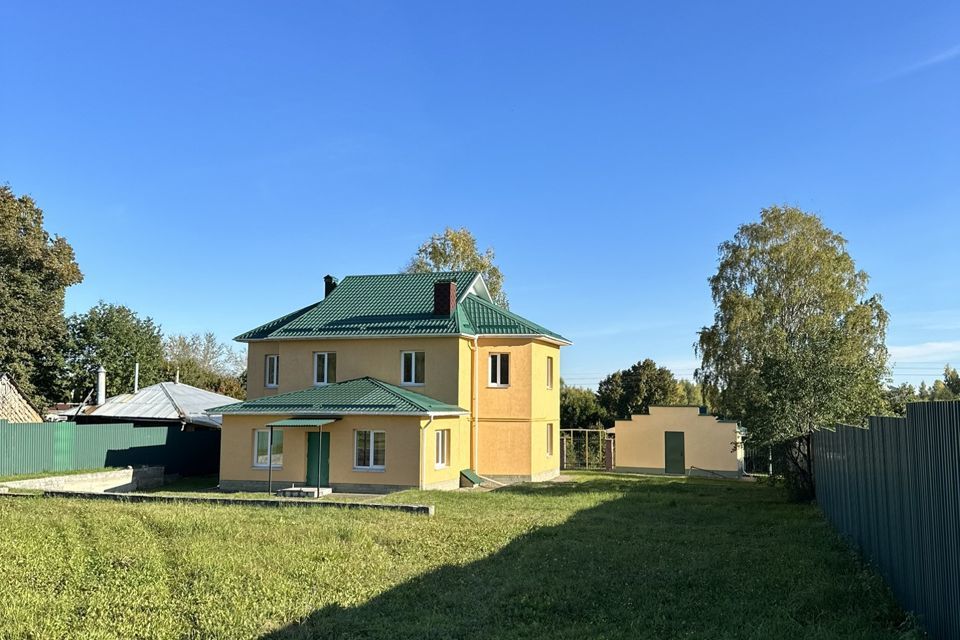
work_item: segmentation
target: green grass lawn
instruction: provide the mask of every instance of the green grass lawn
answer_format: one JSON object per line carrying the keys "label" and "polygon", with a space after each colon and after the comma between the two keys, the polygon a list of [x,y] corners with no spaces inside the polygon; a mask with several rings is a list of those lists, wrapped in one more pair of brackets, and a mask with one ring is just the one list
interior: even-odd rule
{"label": "green grass lawn", "polygon": [[813,507],[787,504],[778,490],[750,483],[577,474],[574,482],[516,486],[494,492],[403,492],[384,501],[436,504],[435,518],[374,511],[181,504],[131,504],[43,498],[0,498],[0,637],[165,638],[713,638],[918,638],[878,577],[858,564]]}
{"label": "green grass lawn", "polygon": [[25,474],[4,476],[0,476],[0,484],[5,482],[43,478],[94,473],[117,470],[120,467],[103,467],[97,468],[62,471],[48,471]]}

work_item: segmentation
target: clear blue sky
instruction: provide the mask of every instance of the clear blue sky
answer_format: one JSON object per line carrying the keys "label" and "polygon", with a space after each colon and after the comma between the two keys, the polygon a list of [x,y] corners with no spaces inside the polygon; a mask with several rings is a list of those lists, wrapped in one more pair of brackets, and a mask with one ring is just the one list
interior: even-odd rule
{"label": "clear blue sky", "polygon": [[83,311],[101,299],[131,306],[173,332],[214,331],[224,339],[322,297],[322,275],[397,271],[425,238],[447,226],[467,226],[497,253],[514,310],[573,338],[561,371],[572,384],[594,384],[604,374],[649,356],[687,377],[693,372],[695,331],[713,318],[706,280],[715,267],[717,245],[769,203],[791,203],[816,213],[848,238],[851,252],[893,314],[889,335],[899,380],[933,379],[944,362],[960,363],[960,4],[943,2],[699,2],[436,2],[221,2],[8,2],[3,8],[0,181],[35,197],[47,214],[47,227],[72,243],[86,280],[68,292],[67,311]]}

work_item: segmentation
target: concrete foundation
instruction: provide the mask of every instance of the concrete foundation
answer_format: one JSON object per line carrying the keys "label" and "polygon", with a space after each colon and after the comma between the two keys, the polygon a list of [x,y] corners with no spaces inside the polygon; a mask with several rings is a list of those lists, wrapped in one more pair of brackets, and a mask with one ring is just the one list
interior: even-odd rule
{"label": "concrete foundation", "polygon": [[721,479],[737,479],[742,476],[739,471],[719,470],[709,470],[694,468],[688,469],[685,474],[666,474],[665,468],[645,467],[630,467],[616,466],[613,472],[635,473],[649,475],[670,475],[676,477],[685,477],[683,476]]}
{"label": "concrete foundation", "polygon": [[5,482],[3,484],[9,488],[98,492],[127,492],[158,487],[164,484],[164,467],[142,467],[121,469],[111,471],[66,475]]}

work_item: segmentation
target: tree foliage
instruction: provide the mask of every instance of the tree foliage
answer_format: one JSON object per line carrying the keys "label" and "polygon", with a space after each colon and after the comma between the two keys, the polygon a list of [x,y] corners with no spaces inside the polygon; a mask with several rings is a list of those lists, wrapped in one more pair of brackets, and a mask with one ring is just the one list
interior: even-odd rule
{"label": "tree foliage", "polygon": [[182,335],[176,334],[166,337],[164,341],[164,353],[167,361],[166,372],[166,379],[175,379],[178,373],[180,382],[240,399],[245,397],[244,359],[242,354],[227,344],[219,342],[211,331],[203,334]]}
{"label": "tree foliage", "polygon": [[885,334],[888,318],[878,296],[867,297],[868,274],[857,269],[842,236],[825,227],[819,218],[793,207],[775,206],[762,210],[760,222],[741,225],[733,239],[721,244],[718,271],[709,281],[716,308],[713,325],[702,329],[695,347],[702,361],[696,378],[704,385],[720,413],[740,420],[746,431],[748,445],[760,446],[788,442],[789,484],[796,497],[812,496],[814,490],[809,439],[815,429],[840,423],[857,424],[883,408],[884,383],[888,376]]}
{"label": "tree foliage", "polygon": [[38,404],[61,399],[65,391],[62,378],[63,358],[62,353],[66,338],[66,327],[63,312],[66,287],[82,282],[82,275],[75,259],[72,247],[62,237],[49,235],[44,226],[43,212],[29,196],[15,196],[10,186],[0,185],[0,371],[10,372],[22,390]]}
{"label": "tree foliage", "polygon": [[911,402],[945,401],[960,399],[960,373],[948,364],[944,369],[943,380],[937,379],[929,386],[924,380],[917,389],[907,383],[896,386],[890,385],[885,392],[885,400],[887,412],[893,415],[906,416],[906,405]]}
{"label": "tree foliage", "polygon": [[161,330],[150,317],[142,318],[126,306],[109,304],[102,301],[84,314],[74,314],[68,319],[69,337],[67,360],[73,385],[73,397],[81,401],[96,384],[96,371],[101,364],[107,369],[107,396],[133,392],[135,362],[139,362],[139,381],[141,387],[158,383],[164,379],[166,368]]}
{"label": "tree foliage", "polygon": [[599,404],[606,414],[607,421],[619,419],[629,419],[632,414],[648,413],[650,405],[661,404],[672,404],[677,395],[677,381],[670,370],[665,367],[659,367],[652,359],[645,359],[628,368],[609,375],[599,383],[597,395]]}
{"label": "tree foliage", "polygon": [[561,378],[560,399],[560,422],[561,428],[591,428],[602,424],[604,417],[604,412],[597,401],[597,397],[593,390],[568,386]]}
{"label": "tree foliage", "polygon": [[478,249],[476,239],[467,228],[454,229],[449,227],[442,233],[433,235],[418,248],[414,256],[405,268],[406,273],[424,273],[442,271],[477,271],[482,273],[493,301],[504,308],[508,308],[508,300],[503,288],[503,274],[495,263],[494,249],[488,247],[483,253]]}

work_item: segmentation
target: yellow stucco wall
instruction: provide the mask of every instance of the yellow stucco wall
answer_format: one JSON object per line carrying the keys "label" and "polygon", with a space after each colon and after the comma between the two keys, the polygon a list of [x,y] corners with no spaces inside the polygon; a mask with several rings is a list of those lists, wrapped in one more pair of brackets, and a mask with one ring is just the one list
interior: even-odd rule
{"label": "yellow stucco wall", "polygon": [[[347,416],[322,428],[330,434],[329,481],[331,485],[368,485],[420,486],[421,460],[423,469],[423,487],[458,483],[460,470],[469,467],[469,427],[467,417],[436,417],[431,424],[428,419],[415,416]],[[225,415],[221,434],[221,482],[267,481],[268,470],[253,466],[254,432],[271,422],[289,417],[285,415],[269,415],[247,416]],[[316,428],[284,428],[283,467],[272,470],[274,482],[303,484],[306,480],[307,434]],[[358,429],[384,430],[386,440],[384,470],[358,470],[354,468],[354,432]],[[447,467],[435,468],[435,432],[441,429],[450,429],[450,458]],[[423,449],[419,446],[423,426]]]}
{"label": "yellow stucco wall", "polygon": [[692,467],[713,471],[736,473],[739,469],[738,454],[734,449],[737,438],[736,424],[731,422],[721,422],[712,416],[699,415],[699,407],[650,407],[650,415],[634,415],[630,421],[616,421],[616,465],[617,469],[663,470],[665,465],[665,431],[684,432],[685,465],[688,470]]}
{"label": "yellow stucco wall", "polygon": [[[472,396],[477,389],[478,425],[477,471],[482,475],[545,477],[559,472],[560,349],[555,345],[528,338],[480,337],[478,356],[473,353],[473,339],[458,337],[433,338],[289,341],[253,342],[248,344],[248,399],[300,390],[313,385],[313,352],[328,351],[337,352],[337,381],[369,376],[400,385],[402,351],[424,351],[426,355],[425,385],[409,387],[411,390],[473,411]],[[433,461],[434,428],[424,437],[429,439],[424,452],[425,484],[453,481],[462,469],[475,467],[470,460],[472,429],[470,417],[456,418],[451,439],[451,469],[435,471]],[[366,482],[381,484],[417,484],[408,480],[416,466],[395,473],[353,472],[350,455],[338,468],[334,461],[339,431],[359,418],[351,417],[333,425],[331,432],[331,482],[362,483],[366,477],[381,476]],[[253,435],[247,435],[248,440],[224,449],[224,456],[242,457],[243,462],[222,463],[225,472],[234,473],[246,464],[245,476],[236,479],[254,479],[266,474],[251,468]],[[493,353],[510,353],[510,385],[506,388],[489,386],[489,356]],[[264,387],[265,354],[280,354],[280,377],[277,389]],[[547,455],[546,424],[554,424],[553,456]],[[547,357],[553,357],[553,388],[547,387]],[[398,432],[396,439],[405,443],[418,441]],[[352,428],[344,441],[352,455]],[[303,476],[305,465],[290,470],[289,474]],[[224,439],[229,439],[227,422],[239,418],[228,416],[224,426]],[[306,438],[292,446],[303,447],[305,460]],[[258,416],[261,425],[271,421]],[[456,445],[457,453],[455,466],[453,452]]]}
{"label": "yellow stucco wall", "polygon": [[[406,351],[423,351],[425,355],[425,376],[423,385],[409,386],[411,390],[448,403],[457,404],[462,397],[459,383],[460,367],[460,337],[440,337],[436,338],[404,338],[321,340],[289,340],[248,343],[248,380],[247,399],[297,391],[314,386],[313,353],[318,352],[335,352],[337,356],[337,380],[341,381],[368,376],[396,385],[401,385],[401,352]],[[267,388],[264,383],[264,366],[266,354],[280,354],[279,387]]]}
{"label": "yellow stucco wall", "polygon": [[[270,422],[286,418],[289,416],[254,416],[224,415],[221,433],[220,480],[251,481],[268,481],[268,469],[253,466],[254,432]],[[274,481],[304,483],[306,475],[306,429],[284,429],[284,453],[282,469],[274,468],[272,472]]]}

